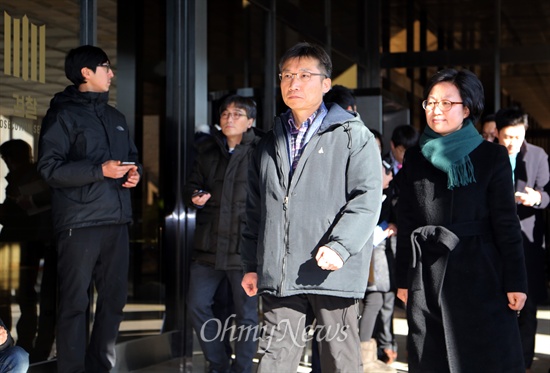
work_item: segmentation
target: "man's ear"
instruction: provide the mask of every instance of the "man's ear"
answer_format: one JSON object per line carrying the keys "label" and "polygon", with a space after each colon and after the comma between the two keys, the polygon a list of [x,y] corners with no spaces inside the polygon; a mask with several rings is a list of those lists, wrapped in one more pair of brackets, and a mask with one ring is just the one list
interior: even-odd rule
{"label": "man's ear", "polygon": [[92,70],[86,67],[84,67],[81,69],[81,73],[85,80],[87,80],[88,76],[89,78],[93,72]]}
{"label": "man's ear", "polygon": [[332,86],[332,82],[330,78],[325,78],[322,83],[323,89],[322,88],[323,93],[327,93],[331,88]]}

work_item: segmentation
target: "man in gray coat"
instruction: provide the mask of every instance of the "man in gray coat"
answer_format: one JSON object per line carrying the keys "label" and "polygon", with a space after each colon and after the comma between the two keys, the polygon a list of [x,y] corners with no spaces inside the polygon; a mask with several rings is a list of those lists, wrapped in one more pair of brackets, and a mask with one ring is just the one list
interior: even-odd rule
{"label": "man in gray coat", "polygon": [[370,259],[372,251],[372,234],[380,213],[382,176],[380,153],[374,137],[356,114],[345,111],[337,104],[323,104],[323,94],[331,89],[332,62],[326,52],[318,46],[301,42],[286,52],[279,63],[282,98],[290,110],[276,118],[273,128],[258,144],[250,166],[246,221],[241,248],[241,256],[245,273],[242,284],[248,296],[261,293],[265,328],[260,345],[261,359],[258,372],[296,372],[307,339],[306,314],[310,311],[315,317],[322,369],[327,372],[362,372],[358,331],[359,299],[363,297],[367,286]]}
{"label": "man in gray coat", "polygon": [[507,148],[512,167],[518,215],[521,225],[528,282],[528,298],[518,318],[526,368],[529,373],[534,356],[535,348],[535,338],[537,326],[537,305],[546,300],[547,294],[544,270],[545,246],[545,225],[543,210],[550,204],[550,197],[547,191],[550,175],[548,161],[548,156],[542,148],[531,144],[524,140],[528,125],[527,116],[518,108],[513,107],[500,109],[495,115],[495,119],[498,135],[498,142]]}

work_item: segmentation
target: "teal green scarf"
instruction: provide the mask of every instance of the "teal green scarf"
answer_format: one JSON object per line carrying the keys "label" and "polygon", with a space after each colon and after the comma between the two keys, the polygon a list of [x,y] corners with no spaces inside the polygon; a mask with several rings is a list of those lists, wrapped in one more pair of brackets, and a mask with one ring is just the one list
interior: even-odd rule
{"label": "teal green scarf", "polygon": [[456,187],[463,186],[476,182],[474,174],[474,169],[470,159],[469,154],[482,143],[483,139],[474,126],[470,119],[464,121],[463,127],[459,130],[445,136],[443,136],[435,132],[427,125],[419,141],[422,154],[434,166],[447,174],[448,178],[447,188],[451,190]]}

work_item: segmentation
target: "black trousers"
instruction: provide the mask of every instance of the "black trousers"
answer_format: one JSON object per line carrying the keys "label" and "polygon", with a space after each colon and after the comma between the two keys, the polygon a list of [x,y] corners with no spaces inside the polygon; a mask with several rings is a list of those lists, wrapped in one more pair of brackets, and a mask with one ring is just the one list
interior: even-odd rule
{"label": "black trousers", "polygon": [[[127,225],[107,225],[101,226],[73,229],[61,232],[57,239],[58,257],[59,306],[57,330],[57,364],[59,373],[93,372],[97,373],[110,371],[115,363],[115,353],[114,349],[127,297],[127,283],[129,259],[129,238]],[[89,304],[88,290],[93,280],[98,294],[94,320],[89,345],[86,339],[87,332],[86,316]]]}
{"label": "black trousers", "polygon": [[518,320],[525,364],[526,368],[531,368],[535,353],[535,343],[537,327],[537,305],[535,301],[528,296],[525,304],[519,315]]}

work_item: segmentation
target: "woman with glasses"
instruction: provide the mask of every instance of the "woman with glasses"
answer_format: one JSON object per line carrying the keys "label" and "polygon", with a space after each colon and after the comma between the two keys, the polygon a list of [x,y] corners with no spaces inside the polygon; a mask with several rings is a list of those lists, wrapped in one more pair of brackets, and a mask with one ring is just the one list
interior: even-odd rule
{"label": "woman with glasses", "polygon": [[517,320],[517,315],[525,303],[527,286],[520,225],[516,213],[510,163],[504,147],[483,140],[474,125],[482,113],[484,105],[484,91],[481,83],[473,73],[467,70],[445,69],[435,74],[427,84],[422,105],[425,110],[427,124],[418,145],[407,151],[401,172],[398,212],[397,273],[398,297],[407,304],[407,314],[409,333],[407,340],[409,372],[525,372]]}

